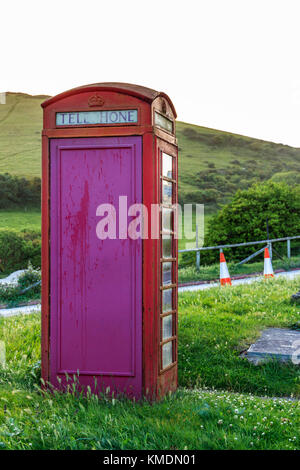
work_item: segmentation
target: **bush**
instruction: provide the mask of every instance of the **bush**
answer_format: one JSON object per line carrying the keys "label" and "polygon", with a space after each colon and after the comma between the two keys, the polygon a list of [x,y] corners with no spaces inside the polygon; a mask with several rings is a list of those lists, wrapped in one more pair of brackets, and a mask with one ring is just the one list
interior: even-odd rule
{"label": "bush", "polygon": [[0,304],[6,303],[13,304],[13,303],[18,301],[20,296],[20,289],[15,285],[4,285],[0,284]]}
{"label": "bush", "polygon": [[[41,272],[39,268],[38,269],[34,269],[31,263],[29,262],[28,268],[25,270],[23,274],[19,277],[18,282],[19,289],[22,290],[35,284],[40,281],[41,281]],[[40,285],[38,285],[29,290],[32,292],[37,293],[41,292],[40,291]]]}
{"label": "bush", "polygon": [[28,267],[25,271],[19,278],[17,284],[0,284],[0,304],[6,304],[11,307],[16,306],[21,302],[25,302],[29,300],[35,299],[40,297],[41,288],[40,284],[24,292],[23,290],[31,286],[41,280],[41,276],[40,269],[34,269],[30,262]]}
{"label": "bush", "polygon": [[0,209],[14,208],[27,207],[40,207],[41,183],[41,179],[36,177],[31,180],[27,180],[26,178],[22,177],[13,176],[7,173],[3,174],[0,174]]}
{"label": "bush", "polygon": [[[266,218],[268,218],[270,238],[277,238],[300,235],[300,186],[291,187],[284,183],[275,183],[269,180],[268,182],[255,184],[247,190],[237,192],[230,203],[226,205],[214,216],[210,219],[208,233],[205,242],[205,246],[239,243],[258,240],[263,240],[267,238],[266,227]],[[254,252],[259,248],[256,246],[236,248],[225,252],[230,253],[229,260],[241,260],[242,257]],[[206,260],[209,261],[213,254],[206,253]]]}
{"label": "bush", "polygon": [[41,263],[41,238],[40,233],[32,231],[23,231],[19,232],[12,230],[0,230],[0,267],[5,272],[11,272],[19,269],[23,269],[30,261],[34,267],[40,267]]}

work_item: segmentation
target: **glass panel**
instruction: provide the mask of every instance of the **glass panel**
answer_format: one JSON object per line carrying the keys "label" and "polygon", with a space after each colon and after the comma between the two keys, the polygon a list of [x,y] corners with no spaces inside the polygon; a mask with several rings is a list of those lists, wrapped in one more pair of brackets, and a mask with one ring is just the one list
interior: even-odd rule
{"label": "glass panel", "polygon": [[163,249],[162,248],[163,254],[163,258],[172,258],[172,240],[171,236],[167,235],[163,235],[162,237],[162,241]]}
{"label": "glass panel", "polygon": [[170,341],[162,346],[162,356],[163,368],[167,367],[168,365],[172,364],[173,360],[173,354],[172,341]]}
{"label": "glass panel", "polygon": [[172,203],[172,183],[167,181],[163,180],[163,195],[162,200],[163,204],[167,204],[171,205]]}
{"label": "glass panel", "polygon": [[162,312],[164,313],[172,310],[172,289],[167,289],[162,291]]}
{"label": "glass panel", "polygon": [[173,122],[164,116],[156,112],[155,111],[155,124],[160,127],[172,133],[173,133]]}
{"label": "glass panel", "polygon": [[173,159],[170,155],[163,153],[162,156],[163,160],[162,165],[162,175],[171,179],[172,179],[173,172],[172,171]]}
{"label": "glass panel", "polygon": [[173,323],[173,316],[171,315],[167,315],[169,316],[163,317],[162,322],[162,328],[163,330],[162,335],[162,339],[165,340],[173,336],[173,331],[172,327]]}
{"label": "glass panel", "polygon": [[166,262],[168,263],[163,263],[163,285],[167,285],[172,283],[172,262]]}
{"label": "glass panel", "polygon": [[173,230],[173,210],[171,209],[166,208],[162,208],[162,230],[168,232]]}

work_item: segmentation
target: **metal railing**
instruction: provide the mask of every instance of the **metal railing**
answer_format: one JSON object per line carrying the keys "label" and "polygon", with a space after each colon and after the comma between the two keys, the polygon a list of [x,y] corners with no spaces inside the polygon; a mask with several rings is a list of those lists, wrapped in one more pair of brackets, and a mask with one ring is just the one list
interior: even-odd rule
{"label": "metal railing", "polygon": [[[267,246],[269,249],[271,260],[273,249],[272,244],[278,242],[287,242],[287,258],[291,258],[291,240],[300,239],[300,236],[296,236],[279,238],[262,240],[257,241],[240,243],[220,245],[216,246],[202,247],[198,247],[198,229],[196,226],[196,247],[194,248],[182,250],[178,250],[179,253],[185,253],[196,252],[196,268],[199,269],[200,267],[200,263],[201,251],[212,250],[217,250],[224,251],[222,249],[263,244]],[[265,248],[265,246],[246,258],[239,262],[238,265],[244,264],[262,252]]]}

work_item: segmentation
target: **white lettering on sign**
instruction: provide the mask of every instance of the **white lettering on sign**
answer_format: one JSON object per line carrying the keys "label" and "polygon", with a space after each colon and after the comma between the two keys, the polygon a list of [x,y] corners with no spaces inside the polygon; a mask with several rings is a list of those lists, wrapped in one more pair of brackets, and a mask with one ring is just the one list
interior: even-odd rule
{"label": "white lettering on sign", "polygon": [[133,109],[134,110],[109,110],[97,111],[75,112],[56,113],[56,126],[77,126],[84,125],[107,124],[111,125],[118,124],[129,124],[138,122],[138,111]]}

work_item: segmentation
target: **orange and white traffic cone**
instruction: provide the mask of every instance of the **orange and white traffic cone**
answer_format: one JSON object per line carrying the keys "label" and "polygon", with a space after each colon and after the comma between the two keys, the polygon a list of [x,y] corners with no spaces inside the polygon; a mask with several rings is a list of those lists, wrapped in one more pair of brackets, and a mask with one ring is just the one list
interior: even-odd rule
{"label": "orange and white traffic cone", "polygon": [[231,285],[231,280],[227,266],[227,265],[224,254],[223,252],[220,252],[220,281],[221,285]]}
{"label": "orange and white traffic cone", "polygon": [[266,247],[264,251],[264,277],[267,278],[274,277],[274,274],[271,261],[268,247]]}

